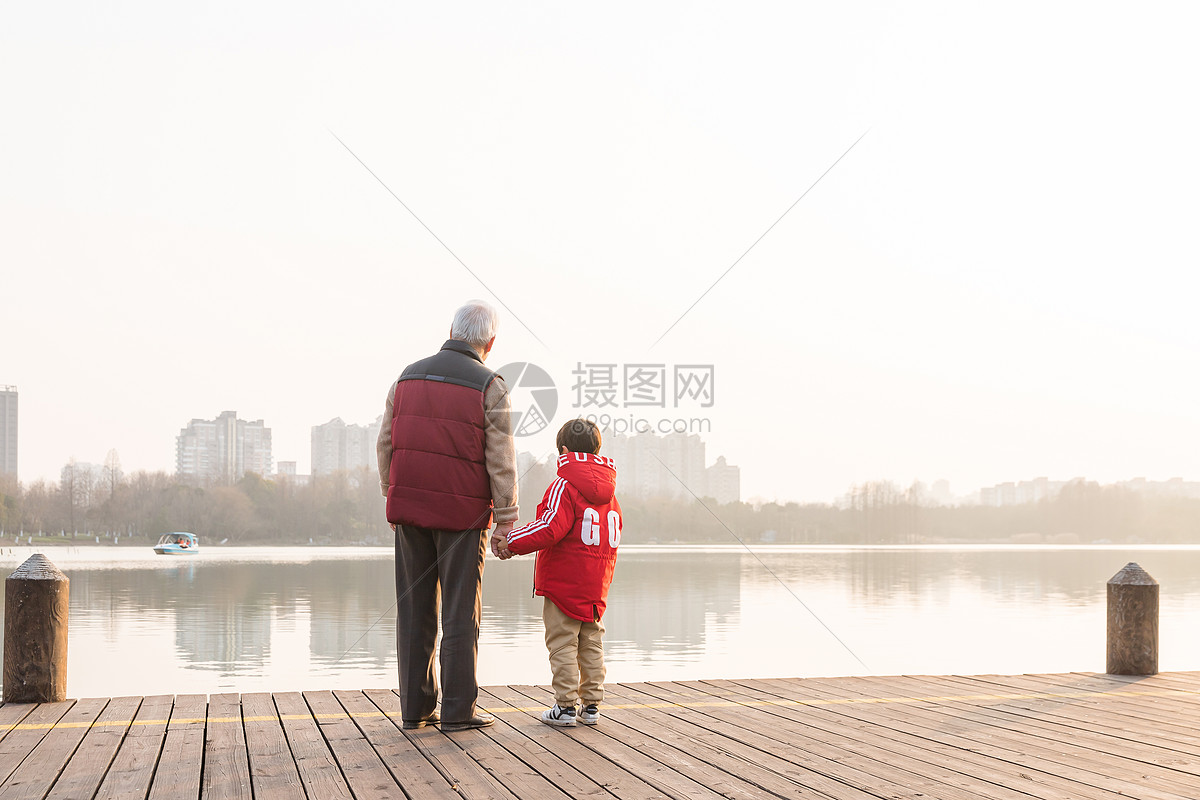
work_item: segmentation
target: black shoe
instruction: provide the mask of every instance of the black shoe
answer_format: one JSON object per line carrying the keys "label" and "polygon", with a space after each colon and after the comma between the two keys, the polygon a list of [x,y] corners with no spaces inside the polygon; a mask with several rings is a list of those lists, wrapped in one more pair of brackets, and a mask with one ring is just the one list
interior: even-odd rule
{"label": "black shoe", "polygon": [[487,727],[494,724],[495,720],[494,716],[485,711],[478,711],[475,716],[466,721],[454,722],[443,722],[440,727],[443,732],[452,732]]}
{"label": "black shoe", "polygon": [[433,725],[440,722],[439,714],[435,711],[427,718],[419,720],[402,720],[402,729],[407,730],[413,730],[422,728],[428,725]]}

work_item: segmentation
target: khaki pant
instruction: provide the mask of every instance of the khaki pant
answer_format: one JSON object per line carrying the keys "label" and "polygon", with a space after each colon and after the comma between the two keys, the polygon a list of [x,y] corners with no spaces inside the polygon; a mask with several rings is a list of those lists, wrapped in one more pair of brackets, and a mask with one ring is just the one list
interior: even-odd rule
{"label": "khaki pant", "polygon": [[602,639],[605,629],[601,621],[584,622],[566,615],[548,598],[544,598],[544,612],[545,637],[553,676],[553,687],[557,705],[565,708],[574,707],[581,698],[584,705],[602,703],[605,672]]}

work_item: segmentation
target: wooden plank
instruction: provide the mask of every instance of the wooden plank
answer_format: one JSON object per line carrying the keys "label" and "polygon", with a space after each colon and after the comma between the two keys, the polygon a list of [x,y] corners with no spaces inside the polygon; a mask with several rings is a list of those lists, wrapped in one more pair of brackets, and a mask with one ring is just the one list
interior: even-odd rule
{"label": "wooden plank", "polygon": [[[519,798],[545,798],[549,800],[570,800],[569,796],[519,759],[515,758],[494,739],[495,728],[480,730],[456,732],[448,738],[461,748],[465,754],[492,777],[494,781]],[[390,710],[399,710],[398,696],[395,703],[373,692],[372,700],[377,698]],[[399,732],[394,724],[387,722],[394,732]],[[355,720],[361,724],[371,720]],[[414,748],[414,754],[420,756],[420,752]]]}
{"label": "wooden plank", "polygon": [[88,699],[77,701],[46,734],[34,749],[8,777],[0,790],[0,800],[37,799],[43,798],[65,767],[88,731],[89,726],[97,720],[109,702],[105,699]]}
{"label": "wooden plank", "polygon": [[1168,686],[1181,689],[1195,693],[1200,693],[1200,672],[1165,672],[1150,676],[1144,676],[1137,679],[1137,684],[1151,687]]}
{"label": "wooden plank", "polygon": [[[1200,778],[1134,757],[1128,745],[1120,750],[1101,749],[1100,744],[1112,741],[1091,732],[1071,731],[1056,723],[1024,721],[1002,711],[952,700],[940,703],[921,703],[915,710],[937,726],[937,715],[963,721],[982,728],[982,732],[969,734],[974,740],[1002,747],[1018,748],[1026,755],[1060,767],[1060,772],[1077,768],[1094,776],[1106,776],[1110,781],[1089,777],[1079,778],[1120,791],[1131,785],[1139,786],[1139,792],[1150,796],[1156,792],[1188,798],[1200,797]],[[859,678],[854,681],[869,688],[899,692],[914,686],[916,696],[937,691],[946,692],[946,682],[938,679],[918,680],[897,677],[884,679]]]}
{"label": "wooden plank", "polygon": [[[688,798],[699,795],[688,794],[689,784],[696,784],[720,796],[743,798],[774,798],[779,796],[716,765],[710,759],[720,761],[720,754],[710,747],[668,736],[672,743],[653,735],[660,732],[644,719],[645,711],[624,709],[606,703],[602,711],[608,724],[589,729],[561,729],[565,736],[568,731],[590,746],[603,743],[609,751],[613,743],[597,739],[597,734],[621,744],[624,749],[632,749],[648,758],[652,763],[648,764],[640,758],[634,759],[627,755],[622,763],[641,763],[640,776],[664,792],[674,797]],[[546,707],[554,701],[553,694],[543,687],[513,686],[514,690]],[[651,727],[651,732],[645,732],[644,727]],[[749,766],[742,762],[741,769]]]}
{"label": "wooden plank", "polygon": [[[1166,722],[1172,720],[1172,709],[1182,702],[1197,710],[1198,699],[1193,694],[1194,687],[1180,687],[1170,685],[1169,680],[1154,676],[1145,677],[1072,674],[1024,676],[1047,687],[1053,685],[1067,687],[1074,691],[1107,696],[1117,696],[1132,709],[1151,718]],[[992,681],[1001,676],[977,676],[977,680]],[[1181,688],[1186,694],[1178,694]]]}
{"label": "wooden plank", "polygon": [[239,695],[230,693],[210,695],[208,707],[202,785],[202,797],[206,800],[252,800],[252,793],[247,751]]}
{"label": "wooden plank", "polygon": [[[842,705],[838,711],[849,715],[874,718],[896,729],[906,729],[938,741],[953,743],[962,748],[1007,763],[1010,773],[1046,776],[1045,783],[1072,796],[1100,792],[1108,796],[1127,793],[1137,776],[1109,769],[1104,766],[1063,757],[1057,753],[1053,745],[1027,736],[1013,736],[995,720],[955,709],[949,701],[942,703],[928,699],[916,703],[884,702],[868,705]],[[819,680],[804,683],[809,691],[824,689],[834,694],[857,698],[881,696],[869,679],[854,678],[835,681]],[[1138,781],[1139,796],[1163,800],[1179,796]],[[894,701],[902,696],[893,690],[887,698]],[[927,697],[937,696],[933,693],[922,693]],[[943,690],[942,695],[952,695]]]}
{"label": "wooden plank", "polygon": [[305,692],[303,696],[317,721],[320,732],[328,743],[345,777],[347,784],[355,797],[402,800],[404,794],[374,749],[337,701],[330,691],[318,692]]}
{"label": "wooden plank", "polygon": [[431,798],[458,797],[441,774],[399,730],[397,724],[401,718],[398,697],[389,691],[380,689],[366,692],[349,692],[335,691],[334,695],[378,755],[395,780],[411,800],[424,800]]}
{"label": "wooden plank", "polygon": [[421,753],[461,796],[471,798],[504,798],[511,800],[517,797],[474,758],[476,753],[491,755],[492,751],[486,745],[488,734],[482,729],[467,730],[445,734],[435,728],[427,727],[402,733]]}
{"label": "wooden plank", "polygon": [[[1184,752],[1173,738],[1159,738],[1160,724],[1134,720],[1127,722],[1123,730],[1114,730],[1106,724],[1070,726],[1060,718],[1065,712],[1060,701],[1029,702],[1032,712],[1013,708],[1007,703],[972,710],[975,714],[997,719],[1014,735],[1025,735],[1040,746],[1049,742],[1069,756],[1074,753],[1076,763],[1098,771],[1119,770],[1125,765],[1142,774],[1147,784],[1192,796],[1200,796],[1200,754]],[[1096,708],[1112,717],[1113,710],[1124,706],[1126,697],[1108,696]],[[1174,716],[1179,719],[1195,719],[1194,710],[1180,707]],[[1044,712],[1047,707],[1054,710],[1053,714]]]}
{"label": "wooden plank", "polygon": [[200,797],[201,774],[204,752],[207,704],[205,695],[180,695],[175,698],[161,753],[150,788],[149,800],[172,800]]}
{"label": "wooden plank", "polygon": [[290,750],[274,702],[268,693],[242,694],[241,705],[244,722],[244,732],[251,784],[255,800],[305,800],[306,796],[295,761]]}
{"label": "wooden plank", "polygon": [[273,698],[277,710],[281,717],[282,727],[299,774],[300,780],[310,800],[352,800],[352,795],[333,754],[321,733],[317,723],[300,693],[276,693]]}
{"label": "wooden plank", "polygon": [[879,761],[825,738],[810,738],[811,729],[773,715],[763,706],[724,707],[704,704],[715,699],[682,683],[621,685],[613,695],[631,703],[656,704],[679,704],[663,708],[658,713],[672,717],[677,721],[667,726],[683,735],[690,734],[685,726],[704,728],[706,737],[715,743],[724,742],[723,749],[732,755],[763,767],[770,767],[780,774],[813,790],[841,799],[861,797],[920,798],[951,794],[963,784],[983,785],[951,772],[941,776],[931,775],[930,765],[921,763],[899,763],[895,760]]}
{"label": "wooden plank", "polygon": [[[882,750],[928,759],[942,758],[956,769],[971,769],[972,774],[1008,789],[1051,800],[1075,800],[1079,798],[1116,798],[1120,793],[1077,780],[1080,774],[1062,775],[1063,770],[1028,757],[1021,750],[985,746],[958,731],[948,730],[946,724],[932,725],[922,718],[920,704],[842,703],[809,707],[830,714],[834,733],[859,735],[864,725],[875,731],[883,730],[891,740],[877,737],[873,739]],[[748,696],[757,696],[769,687],[771,692],[786,699],[826,701],[840,699],[876,699],[846,687],[845,679],[833,680],[808,679],[803,681],[764,680],[751,682],[709,681],[704,682],[723,693],[740,686]],[[881,752],[880,757],[893,758]]]}
{"label": "wooden plank", "polygon": [[808,767],[826,778],[817,788],[837,795],[836,781],[841,781],[861,791],[888,797],[965,796],[985,796],[1015,800],[1026,796],[946,765],[943,757],[924,758],[915,752],[903,752],[890,741],[890,731],[876,730],[873,735],[887,737],[893,750],[881,750],[877,744],[864,742],[862,732],[852,737],[826,732],[815,733],[811,719],[801,722],[792,718],[801,714],[780,715],[767,705],[726,708],[713,702],[717,697],[691,683],[638,684],[624,689],[644,689],[652,700],[680,703],[680,709],[663,709],[668,713],[711,719],[706,725],[736,741]]}
{"label": "wooden plank", "polygon": [[[1107,703],[1108,697],[1099,694],[1103,692],[1120,692],[1120,710],[1123,715],[1135,717],[1160,729],[1168,730],[1179,727],[1181,720],[1178,711],[1179,698],[1167,698],[1148,696],[1149,692],[1156,691],[1154,686],[1142,687],[1129,680],[1104,680],[1107,676],[1089,676],[1067,675],[1051,676],[1029,675],[1023,677],[1038,691],[1094,695],[1075,698],[1078,702],[1089,702],[1093,704]],[[1011,686],[1007,676],[973,676],[972,681],[982,681],[1000,686]]]}
{"label": "wooden plank", "polygon": [[1200,707],[1200,680],[1192,673],[1162,673],[1150,676],[1100,676],[1071,673],[1069,674],[1029,676],[1054,681],[1105,678],[1124,679],[1123,684],[1117,684],[1112,691],[1121,693],[1134,692],[1130,696],[1140,699],[1143,693],[1169,693],[1168,703],[1185,703],[1194,707]]}
{"label": "wooden plank", "polygon": [[1146,743],[1200,757],[1200,734],[1192,724],[1185,721],[1193,715],[1176,715],[1174,723],[1150,722],[1126,701],[1114,704],[1104,697],[1088,696],[1048,696],[1073,692],[1069,687],[1032,681],[1026,676],[987,677],[966,679],[950,675],[946,680],[962,687],[962,691],[987,692],[1014,695],[1007,699],[994,701],[992,706],[1028,715],[1055,719],[1073,727],[1103,732],[1131,741]]}
{"label": "wooden plank", "polygon": [[[573,797],[605,797],[610,794],[620,800],[665,800],[669,797],[613,761],[602,757],[572,736],[567,736],[540,721],[541,706],[532,711],[517,711],[511,709],[524,707],[529,700],[516,695],[510,701],[490,692],[504,689],[481,689],[480,698],[497,717],[498,721],[492,735],[511,753],[541,773]],[[514,701],[521,705],[511,706]]]}
{"label": "wooden plank", "polygon": [[1179,682],[1193,691],[1200,687],[1197,682],[1196,673],[1161,673],[1153,675],[1120,675],[1090,672],[1071,672],[1067,673],[1048,673],[1031,675],[1027,677],[1036,677],[1056,681],[1071,681],[1090,686],[1101,686],[1110,691],[1139,691],[1154,692],[1165,683]]}
{"label": "wooden plank", "polygon": [[142,701],[141,697],[122,697],[111,700],[98,718],[92,728],[88,730],[48,795],[52,800],[56,798],[92,798],[108,771]]}
{"label": "wooden plank", "polygon": [[13,715],[26,712],[19,723],[0,741],[0,781],[6,781],[24,760],[38,745],[52,728],[75,704],[74,699],[62,702],[33,705],[29,704],[13,704],[4,708],[14,708]]}
{"label": "wooden plank", "polygon": [[499,715],[496,727],[447,735],[435,728],[401,731],[397,696],[391,691],[218,695],[207,708],[204,696],[119,699],[0,707],[0,798],[138,800],[252,798],[259,800],[441,799],[466,797],[645,800],[791,797],[846,800],[902,799],[985,800],[1178,800],[1200,798],[1200,672],[1133,678],[1072,673],[1063,675],[858,677],[833,679],[661,682],[610,686],[600,726],[563,729],[542,725],[539,713],[553,698],[545,687],[492,687],[480,699]]}
{"label": "wooden plank", "polygon": [[38,708],[38,704],[32,703],[8,703],[0,706],[0,741],[5,737],[31,713]]}
{"label": "wooden plank", "polygon": [[[1111,797],[1110,793],[1072,794],[1065,784],[1056,787],[1053,776],[1014,771],[1010,765],[987,756],[974,753],[951,737],[930,738],[919,728],[899,726],[872,716],[873,707],[825,705],[821,696],[804,697],[814,705],[793,707],[771,704],[778,701],[798,702],[771,688],[772,681],[704,681],[685,684],[720,697],[767,704],[767,710],[777,716],[795,720],[813,729],[813,735],[855,752],[858,756],[878,763],[903,765],[909,770],[921,772],[932,767],[954,770],[985,783],[986,788],[979,793],[970,790],[961,796],[1009,797],[1030,796],[1054,800],[1081,797]],[[876,768],[864,767],[873,773]]]}
{"label": "wooden plank", "polygon": [[968,676],[944,676],[945,681],[978,687],[986,686],[996,693],[1010,692],[1017,693],[1059,694],[1063,700],[1106,701],[1115,697],[1120,698],[1122,704],[1140,715],[1157,716],[1165,721],[1171,718],[1170,711],[1163,711],[1172,707],[1180,701],[1180,697],[1166,697],[1161,695],[1176,692],[1166,690],[1161,686],[1146,686],[1124,680],[1111,680],[1109,676],[1086,676],[1063,674],[1059,675],[1035,675],[1013,676],[988,675]]}
{"label": "wooden plank", "polygon": [[[539,702],[534,706],[530,698],[505,685],[482,690],[502,709],[522,709],[503,713],[500,718],[527,738],[601,784],[615,796],[632,800],[662,800],[679,797],[714,798],[721,796],[706,787],[654,760],[620,740],[620,731],[616,736],[566,735],[561,730],[541,722],[540,716],[547,706]],[[622,727],[605,719],[596,729],[599,733],[610,733],[609,726]]]}
{"label": "wooden plank", "polygon": [[144,698],[96,795],[94,800],[143,800],[147,795],[166,733],[167,725],[173,703],[172,696],[161,695]]}
{"label": "wooden plank", "polygon": [[[488,728],[484,737],[477,737],[469,754],[498,781],[519,797],[609,797],[608,793],[554,756],[514,731],[501,719],[493,726]],[[394,720],[400,720],[400,706],[398,696],[392,692],[368,691],[368,696]],[[459,743],[467,737],[457,735],[450,737]],[[411,791],[406,783],[405,790]]]}
{"label": "wooden plank", "polygon": [[1162,677],[1175,677],[1184,680],[1189,680],[1200,691],[1200,670],[1194,670],[1192,671],[1174,671],[1158,673]]}
{"label": "wooden plank", "polygon": [[[1200,777],[1200,757],[1189,757],[1175,750],[1166,750],[1147,741],[1153,729],[1141,727],[1130,737],[1115,735],[1107,730],[1069,724],[1062,715],[1062,701],[1057,698],[1026,701],[1035,709],[1030,712],[1010,706],[1009,701],[989,703],[950,701],[945,704],[945,709],[959,708],[971,710],[970,719],[991,719],[1006,732],[1024,737],[1038,744],[1048,742],[1063,743],[1068,752],[1077,747],[1086,750],[1075,762],[1083,767],[1090,763],[1119,766],[1130,761],[1145,764],[1146,779],[1153,785],[1160,785],[1156,778],[1180,784],[1178,788],[1191,789]],[[885,684],[895,691],[923,692],[936,687],[944,690],[948,684],[945,680],[924,678],[888,678]],[[1122,698],[1111,698],[1109,706],[1118,706]],[[1055,709],[1055,714],[1044,713],[1045,708]]]}

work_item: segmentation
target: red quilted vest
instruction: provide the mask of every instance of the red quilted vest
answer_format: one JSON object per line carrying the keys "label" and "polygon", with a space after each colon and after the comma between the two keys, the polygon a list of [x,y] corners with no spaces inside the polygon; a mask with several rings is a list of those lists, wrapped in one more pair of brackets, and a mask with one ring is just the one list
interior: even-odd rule
{"label": "red quilted vest", "polygon": [[464,342],[449,339],[437,354],[408,366],[397,382],[391,425],[392,450],[386,506],[387,521],[430,529],[456,531],[481,530],[491,526],[492,497],[485,457],[485,428],[484,395],[495,374],[485,367],[477,352]]}

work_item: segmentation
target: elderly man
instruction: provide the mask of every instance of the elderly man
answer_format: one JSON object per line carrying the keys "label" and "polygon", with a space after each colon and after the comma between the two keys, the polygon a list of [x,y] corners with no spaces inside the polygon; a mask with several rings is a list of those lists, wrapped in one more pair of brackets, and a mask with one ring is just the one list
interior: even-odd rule
{"label": "elderly man", "polygon": [[[396,533],[397,651],[403,728],[412,729],[439,722],[445,731],[483,727],[494,723],[492,715],[478,710],[476,673],[485,541],[494,517],[493,552],[506,538],[518,516],[515,450],[511,432],[510,396],[502,377],[483,366],[494,342],[498,319],[491,305],[475,300],[456,310],[448,339],[437,354],[409,365],[390,388],[377,448],[381,487],[386,497],[386,514]],[[440,653],[442,705],[440,719],[437,711],[438,687],[434,656],[440,598],[442,634]]]}

